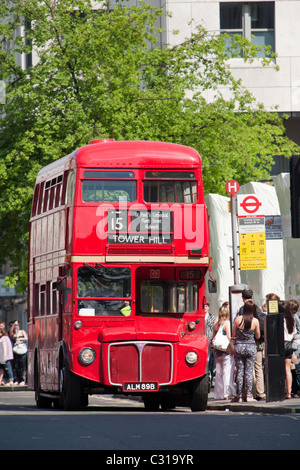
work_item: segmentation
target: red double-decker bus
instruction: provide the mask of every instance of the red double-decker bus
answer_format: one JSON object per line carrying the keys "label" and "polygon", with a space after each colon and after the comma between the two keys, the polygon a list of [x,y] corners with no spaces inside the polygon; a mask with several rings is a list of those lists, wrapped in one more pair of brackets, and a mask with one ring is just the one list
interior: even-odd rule
{"label": "red double-decker bus", "polygon": [[91,142],[42,169],[37,176],[33,200],[30,227],[28,289],[28,387],[34,391],[38,407],[62,406],[68,411],[88,404],[88,394],[136,394],[142,396],[146,410],[188,405],[193,410],[206,410],[208,387],[207,367],[208,341],[204,333],[205,275],[209,265],[208,217],[204,200],[200,157],[194,149],[176,144],[138,141],[116,141],[106,139]]}

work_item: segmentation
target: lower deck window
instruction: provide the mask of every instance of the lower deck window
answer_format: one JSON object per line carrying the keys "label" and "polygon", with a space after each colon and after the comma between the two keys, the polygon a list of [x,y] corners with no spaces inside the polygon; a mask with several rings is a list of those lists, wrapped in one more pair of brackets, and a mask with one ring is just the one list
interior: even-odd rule
{"label": "lower deck window", "polygon": [[141,293],[140,291],[141,303],[140,308],[143,313],[177,313],[194,312],[197,310],[198,298],[198,291],[197,284],[193,282],[185,282],[163,281],[159,282],[153,281],[143,281],[141,285]]}
{"label": "lower deck window", "polygon": [[98,316],[107,315],[111,316],[118,315],[129,316],[131,312],[130,300],[131,292],[131,271],[127,268],[118,268],[114,267],[110,268],[98,265],[94,266],[88,265],[78,268],[77,281],[77,294],[78,314],[82,316]]}

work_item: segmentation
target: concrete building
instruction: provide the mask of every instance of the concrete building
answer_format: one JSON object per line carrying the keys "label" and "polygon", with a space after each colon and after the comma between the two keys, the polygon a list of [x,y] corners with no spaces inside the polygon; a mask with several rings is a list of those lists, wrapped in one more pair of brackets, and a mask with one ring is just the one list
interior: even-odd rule
{"label": "concrete building", "polygon": [[[235,78],[241,78],[243,84],[267,110],[287,114],[289,118],[286,124],[286,134],[298,144],[300,144],[300,32],[299,24],[300,16],[300,0],[251,1],[203,0],[162,0],[162,7],[167,11],[172,13],[171,17],[165,15],[165,25],[166,33],[163,38],[164,44],[176,44],[189,36],[197,24],[202,24],[209,32],[216,33],[224,31],[230,34],[241,34],[251,40],[256,45],[270,45],[277,56],[269,66],[263,67],[261,60],[257,59],[252,63],[245,63],[242,58],[230,58],[230,67]],[[273,169],[273,174],[288,171],[288,159],[275,157],[275,165]],[[179,34],[175,36],[171,33],[175,30],[179,30]],[[279,66],[278,72],[274,66]]]}
{"label": "concrete building", "polygon": [[[300,32],[299,24],[300,16],[300,0],[260,0],[256,1],[198,0],[148,0],[153,6],[162,8],[165,12],[161,20],[161,25],[165,30],[161,38],[162,47],[178,44],[188,38],[199,24],[203,25],[209,33],[218,34],[225,31],[231,35],[240,34],[260,46],[268,44],[277,55],[269,66],[263,66],[262,61],[258,59],[251,63],[245,63],[242,57],[233,58],[229,60],[231,70],[235,78],[241,78],[243,84],[264,107],[268,111],[276,111],[289,116],[286,125],[286,134],[300,145]],[[25,69],[38,61],[34,49],[31,54],[16,55],[17,63]],[[288,171],[288,160],[276,155],[273,170],[274,175]],[[15,34],[25,36],[25,28],[20,26]],[[129,4],[137,4],[139,0],[129,0]],[[95,0],[95,9],[99,7],[99,2]],[[221,91],[226,95],[226,88]],[[115,0],[111,0],[112,8]],[[207,91],[208,100],[211,97]],[[173,31],[179,32],[174,36]]]}

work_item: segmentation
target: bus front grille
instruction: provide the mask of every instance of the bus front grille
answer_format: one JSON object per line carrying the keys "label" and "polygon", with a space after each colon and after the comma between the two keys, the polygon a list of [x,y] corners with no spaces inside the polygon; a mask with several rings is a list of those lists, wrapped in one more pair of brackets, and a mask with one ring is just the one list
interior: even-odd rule
{"label": "bus front grille", "polygon": [[109,380],[111,385],[115,385],[122,386],[123,382],[135,382],[139,381],[146,382],[158,382],[159,385],[167,385],[172,382],[173,360],[173,345],[170,343],[146,341],[137,341],[133,342],[111,343],[108,349],[108,362]]}

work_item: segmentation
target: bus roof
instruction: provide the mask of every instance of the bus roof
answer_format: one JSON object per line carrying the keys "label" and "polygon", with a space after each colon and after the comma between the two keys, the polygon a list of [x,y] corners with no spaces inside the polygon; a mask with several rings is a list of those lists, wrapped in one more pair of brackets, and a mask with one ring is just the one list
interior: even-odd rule
{"label": "bus roof", "polygon": [[196,168],[201,168],[201,160],[199,155],[193,148],[177,144],[151,141],[114,141],[110,139],[92,141],[87,145],[79,148],[72,153],[54,162],[40,170],[39,175],[43,174],[67,163],[70,159],[75,158],[79,167],[132,168],[179,168],[183,169]]}

